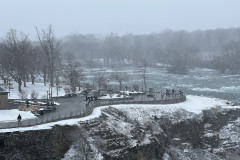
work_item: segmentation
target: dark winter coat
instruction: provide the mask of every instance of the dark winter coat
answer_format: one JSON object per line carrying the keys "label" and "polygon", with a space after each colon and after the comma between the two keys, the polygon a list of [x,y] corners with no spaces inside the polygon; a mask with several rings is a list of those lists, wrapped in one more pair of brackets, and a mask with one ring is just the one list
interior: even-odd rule
{"label": "dark winter coat", "polygon": [[18,115],[17,119],[20,120],[22,119],[21,115]]}

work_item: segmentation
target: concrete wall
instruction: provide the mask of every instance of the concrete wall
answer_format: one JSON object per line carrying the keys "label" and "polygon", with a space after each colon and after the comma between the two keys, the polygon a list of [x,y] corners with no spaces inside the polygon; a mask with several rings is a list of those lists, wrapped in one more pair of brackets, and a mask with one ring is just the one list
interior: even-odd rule
{"label": "concrete wall", "polygon": [[19,159],[30,160],[45,160],[43,159],[49,160],[47,159],[56,160],[61,159],[68,150],[71,144],[72,144],[72,140],[70,134],[77,127],[73,126],[56,126],[51,129],[47,130],[37,130],[21,132],[16,132],[0,133],[0,160],[5,159],[10,159],[15,156],[15,157],[19,157]]}
{"label": "concrete wall", "polygon": [[0,94],[0,110],[3,109],[8,109],[8,94]]}

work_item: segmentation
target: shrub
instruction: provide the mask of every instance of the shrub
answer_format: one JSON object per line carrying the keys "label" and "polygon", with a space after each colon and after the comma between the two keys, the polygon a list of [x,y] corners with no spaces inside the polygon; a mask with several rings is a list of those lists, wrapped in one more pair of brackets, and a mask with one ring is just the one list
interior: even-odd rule
{"label": "shrub", "polygon": [[65,93],[70,93],[71,91],[71,89],[66,87],[67,88],[64,88]]}
{"label": "shrub", "polygon": [[36,100],[38,97],[38,93],[36,91],[32,90],[31,94],[31,98],[34,100]]}
{"label": "shrub", "polygon": [[22,91],[18,93],[18,96],[22,99],[27,99],[28,97],[28,92],[23,90]]}

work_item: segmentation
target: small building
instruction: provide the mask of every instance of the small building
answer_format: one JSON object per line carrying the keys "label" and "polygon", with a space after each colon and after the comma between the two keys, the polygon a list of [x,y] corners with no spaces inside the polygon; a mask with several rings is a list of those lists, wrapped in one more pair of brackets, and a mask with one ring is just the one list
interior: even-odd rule
{"label": "small building", "polygon": [[10,93],[4,90],[4,89],[0,87],[0,110],[4,109],[8,109],[8,93]]}

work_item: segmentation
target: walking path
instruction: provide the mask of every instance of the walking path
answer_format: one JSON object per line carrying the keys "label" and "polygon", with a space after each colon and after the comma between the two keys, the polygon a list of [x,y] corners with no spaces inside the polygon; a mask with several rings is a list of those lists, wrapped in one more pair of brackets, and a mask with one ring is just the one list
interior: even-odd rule
{"label": "walking path", "polygon": [[[22,116],[23,120],[21,122],[21,127],[33,126],[36,125],[54,122],[61,120],[75,118],[79,118],[87,116],[91,114],[94,108],[101,106],[119,104],[169,104],[178,103],[182,102],[186,100],[186,96],[184,95],[170,95],[170,96],[165,94],[163,95],[160,93],[156,93],[153,97],[149,97],[145,95],[142,95],[134,96],[134,98],[128,97],[129,98],[125,98],[105,99],[92,101],[89,105],[85,105],[88,103],[84,101],[85,97],[83,96],[78,96],[70,98],[66,98],[58,99],[57,100],[60,104],[57,108],[56,112],[49,113],[44,115],[44,116],[33,118],[35,119],[25,119]],[[17,121],[13,122],[4,122],[0,123],[0,129],[13,128],[19,127],[18,126]]]}

